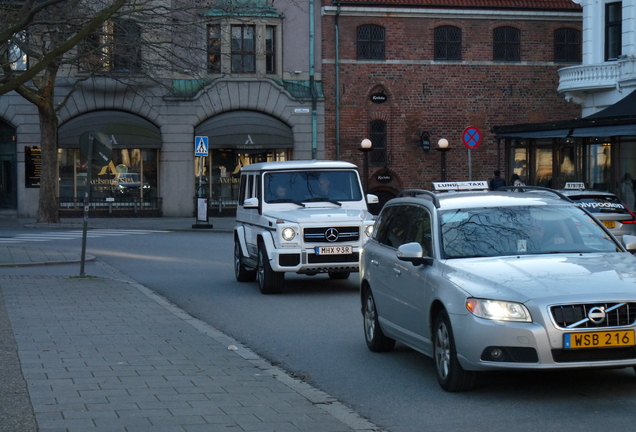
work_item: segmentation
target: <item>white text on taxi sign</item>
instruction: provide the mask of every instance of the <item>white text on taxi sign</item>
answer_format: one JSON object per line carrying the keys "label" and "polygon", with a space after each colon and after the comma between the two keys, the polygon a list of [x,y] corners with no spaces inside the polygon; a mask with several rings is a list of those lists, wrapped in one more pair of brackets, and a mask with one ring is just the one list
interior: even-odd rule
{"label": "white text on taxi sign", "polygon": [[566,182],[564,188],[565,189],[585,189],[585,184],[582,182]]}
{"label": "white text on taxi sign", "polygon": [[489,190],[488,181],[461,181],[459,182],[433,182],[432,184],[435,191],[450,191],[473,190]]}

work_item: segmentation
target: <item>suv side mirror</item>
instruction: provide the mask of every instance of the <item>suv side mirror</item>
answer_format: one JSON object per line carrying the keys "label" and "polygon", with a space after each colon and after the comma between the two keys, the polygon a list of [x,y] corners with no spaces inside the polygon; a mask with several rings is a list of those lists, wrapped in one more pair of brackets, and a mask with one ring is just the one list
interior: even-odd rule
{"label": "suv side mirror", "polygon": [[367,204],[375,204],[379,203],[379,197],[373,194],[366,194],[366,198]]}
{"label": "suv side mirror", "polygon": [[259,204],[259,202],[258,198],[252,197],[254,198],[249,198],[245,199],[244,204],[243,202],[243,207],[247,209],[250,208],[258,208]]}
{"label": "suv side mirror", "polygon": [[399,260],[411,262],[413,265],[417,266],[422,264],[429,265],[433,263],[433,258],[424,255],[422,247],[419,243],[415,242],[411,242],[399,246],[397,250],[396,255]]}

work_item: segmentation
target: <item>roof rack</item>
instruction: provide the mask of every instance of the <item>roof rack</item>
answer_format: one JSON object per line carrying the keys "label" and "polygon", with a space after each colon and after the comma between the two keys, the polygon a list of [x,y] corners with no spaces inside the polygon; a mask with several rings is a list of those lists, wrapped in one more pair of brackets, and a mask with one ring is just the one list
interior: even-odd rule
{"label": "roof rack", "polygon": [[574,203],[568,196],[560,192],[550,188],[538,186],[504,186],[497,188],[497,191],[501,191],[522,192],[520,193],[527,192],[546,192],[555,195],[561,199],[570,202]]}
{"label": "roof rack", "polygon": [[436,208],[440,208],[440,203],[437,195],[430,191],[421,189],[409,189],[403,191],[399,193],[398,197],[415,197],[423,195],[428,198],[432,201]]}

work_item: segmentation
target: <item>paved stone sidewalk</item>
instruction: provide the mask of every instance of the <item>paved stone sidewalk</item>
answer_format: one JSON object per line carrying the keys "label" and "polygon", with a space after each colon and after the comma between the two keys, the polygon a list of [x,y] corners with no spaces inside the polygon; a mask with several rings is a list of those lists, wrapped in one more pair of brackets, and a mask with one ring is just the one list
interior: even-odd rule
{"label": "paved stone sidewalk", "polygon": [[379,429],[325,393],[287,375],[232,339],[189,315],[142,285],[128,281],[110,278],[31,275],[12,276],[0,274],[0,286],[11,323],[39,432],[116,432],[147,431],[157,432],[274,431],[279,432],[296,431],[311,432],[378,431]]}

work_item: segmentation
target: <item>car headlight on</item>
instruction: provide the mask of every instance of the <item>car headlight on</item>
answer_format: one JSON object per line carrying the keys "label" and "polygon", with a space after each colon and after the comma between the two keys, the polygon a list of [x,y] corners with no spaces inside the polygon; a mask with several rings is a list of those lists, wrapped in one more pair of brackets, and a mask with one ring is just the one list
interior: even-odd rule
{"label": "car headlight on", "polygon": [[285,241],[290,241],[294,239],[296,234],[294,229],[290,227],[287,227],[283,229],[281,233],[282,237]]}
{"label": "car headlight on", "polygon": [[373,233],[374,227],[374,225],[367,225],[364,230],[366,235],[369,237],[371,237]]}
{"label": "car headlight on", "polygon": [[474,315],[478,317],[492,320],[503,321],[528,322],[533,322],[530,313],[522,303],[494,300],[468,298],[466,301],[466,308]]}

